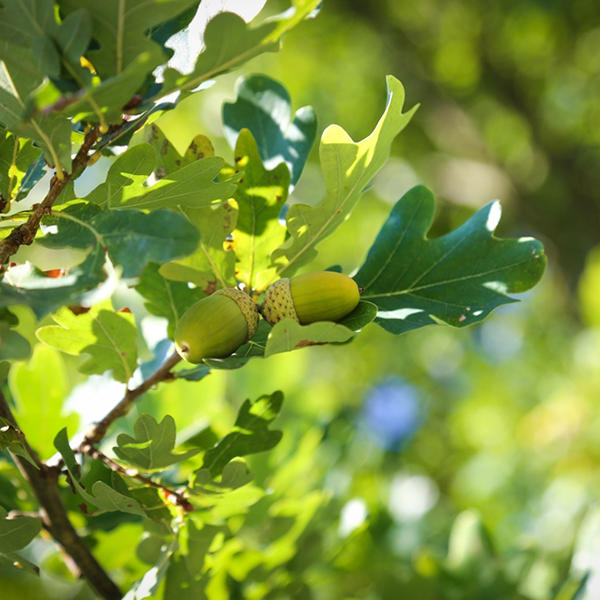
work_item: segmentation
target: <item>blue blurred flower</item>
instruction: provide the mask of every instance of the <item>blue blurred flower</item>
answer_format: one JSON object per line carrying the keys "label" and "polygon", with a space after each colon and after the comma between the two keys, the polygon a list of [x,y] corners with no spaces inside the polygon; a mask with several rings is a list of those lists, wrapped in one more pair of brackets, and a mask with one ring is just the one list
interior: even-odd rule
{"label": "blue blurred flower", "polygon": [[359,426],[367,432],[377,444],[386,449],[396,450],[422,426],[423,418],[420,397],[417,389],[399,378],[394,378],[386,381],[373,388],[367,396],[359,418]]}

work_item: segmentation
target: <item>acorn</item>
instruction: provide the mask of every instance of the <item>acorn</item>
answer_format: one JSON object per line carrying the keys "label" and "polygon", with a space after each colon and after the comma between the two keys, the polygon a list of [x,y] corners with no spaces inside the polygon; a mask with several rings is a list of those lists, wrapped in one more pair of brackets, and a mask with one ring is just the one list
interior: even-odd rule
{"label": "acorn", "polygon": [[273,325],[286,318],[290,318],[301,324],[305,325],[318,321],[338,321],[350,313],[358,304],[360,299],[359,288],[353,279],[340,273],[327,271],[302,274],[291,278],[283,278],[272,284],[266,292],[261,308],[262,315],[269,324]]}
{"label": "acorn", "polygon": [[174,338],[177,352],[188,362],[197,364],[206,358],[226,358],[254,336],[258,327],[259,317],[257,307],[249,296],[242,291],[234,288],[224,288],[193,304],[184,314],[177,325]]}

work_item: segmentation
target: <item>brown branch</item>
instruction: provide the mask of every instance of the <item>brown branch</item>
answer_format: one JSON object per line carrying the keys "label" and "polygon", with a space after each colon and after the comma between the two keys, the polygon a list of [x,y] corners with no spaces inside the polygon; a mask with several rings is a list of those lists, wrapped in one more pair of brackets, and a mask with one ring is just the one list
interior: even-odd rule
{"label": "brown branch", "polygon": [[137,387],[131,390],[127,390],[123,399],[102,419],[98,422],[94,423],[86,432],[80,448],[86,444],[96,444],[102,440],[111,424],[117,419],[126,415],[129,411],[137,399],[154,386],[162,381],[173,379],[174,377],[170,370],[182,359],[177,353],[173,353],[150,377]]}
{"label": "brown branch", "polygon": [[10,257],[16,253],[21,245],[32,245],[43,217],[50,213],[52,206],[69,181],[71,181],[87,163],[89,151],[98,138],[100,129],[96,127],[86,134],[83,144],[72,161],[71,173],[64,172],[62,179],[55,175],[52,179],[49,192],[41,203],[35,206],[33,212],[25,223],[14,229],[5,239],[0,242],[0,268],[7,262]]}
{"label": "brown branch", "polygon": [[[77,576],[86,578],[99,597],[105,600],[120,600],[123,594],[96,560],[85,543],[77,533],[68,516],[61,498],[57,470],[48,468],[44,463],[40,461],[35,451],[27,446],[30,453],[39,469],[20,456],[14,455],[14,459],[24,477],[28,481],[40,504],[39,516],[44,527],[62,548],[69,558],[68,562],[75,568]],[[4,395],[0,389],[0,415],[18,429],[18,425]]]}
{"label": "brown branch", "polygon": [[138,480],[149,486],[162,490],[170,502],[175,505],[182,507],[187,512],[195,511],[195,507],[180,493],[152,480],[152,479],[142,475],[135,469],[125,467],[112,460],[89,443],[83,442],[79,448],[80,452],[102,462],[115,472],[122,473],[130,477]]}

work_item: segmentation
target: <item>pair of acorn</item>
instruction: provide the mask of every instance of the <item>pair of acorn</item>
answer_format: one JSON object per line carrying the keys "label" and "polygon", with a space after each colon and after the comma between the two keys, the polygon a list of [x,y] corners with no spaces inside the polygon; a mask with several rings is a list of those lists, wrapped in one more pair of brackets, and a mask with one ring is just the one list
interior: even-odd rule
{"label": "pair of acorn", "polygon": [[179,321],[174,336],[177,351],[186,361],[197,364],[206,358],[226,358],[254,336],[259,324],[259,310],[265,320],[272,326],[283,319],[290,318],[303,325],[319,321],[337,321],[351,312],[358,304],[360,298],[357,284],[350,278],[340,273],[325,271],[304,274],[291,278],[284,278],[273,283],[265,293],[263,304],[259,308],[246,293],[236,288],[224,288],[197,302],[189,308]]}

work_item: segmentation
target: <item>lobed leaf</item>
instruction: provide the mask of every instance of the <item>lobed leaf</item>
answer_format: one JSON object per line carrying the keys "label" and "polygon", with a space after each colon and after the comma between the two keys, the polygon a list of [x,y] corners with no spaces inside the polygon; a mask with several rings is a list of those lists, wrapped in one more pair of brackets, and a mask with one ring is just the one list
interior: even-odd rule
{"label": "lobed leaf", "polygon": [[109,170],[106,181],[92,191],[85,199],[104,208],[131,208],[149,210],[164,208],[175,209],[180,206],[197,208],[207,206],[227,200],[235,191],[235,178],[220,182],[214,182],[224,164],[224,160],[219,157],[208,157],[190,163],[178,170],[168,174],[150,187],[143,185],[156,167],[156,152],[150,144],[143,143],[134,146],[119,156]]}
{"label": "lobed leaf", "polygon": [[145,471],[161,470],[188,459],[199,453],[201,449],[195,449],[179,454],[173,454],[176,437],[176,428],[174,418],[167,414],[159,424],[151,415],[143,414],[136,421],[133,428],[135,437],[120,433],[117,437],[117,446],[112,449],[118,457],[130,465]]}
{"label": "lobed leaf", "polygon": [[290,190],[297,183],[315,139],[317,125],[316,116],[312,107],[303,107],[296,112],[292,121],[291,102],[289,93],[282,84],[264,75],[253,75],[247,78],[241,78],[237,84],[237,100],[233,103],[224,103],[222,111],[225,138],[234,149],[240,133],[244,128],[250,131],[256,142],[260,156],[267,169],[272,169],[283,161],[287,165],[291,175]]}
{"label": "lobed leaf", "polygon": [[4,307],[21,304],[30,306],[39,319],[65,305],[70,304],[77,304],[84,300],[89,294],[101,290],[103,281],[105,286],[112,285],[110,278],[106,279],[103,269],[105,257],[102,249],[98,245],[82,264],[73,268],[65,275],[57,278],[48,276],[29,263],[10,268],[6,272],[0,286],[0,307]]}
{"label": "lobed leaf", "polygon": [[26,516],[19,517],[12,519],[7,519],[8,513],[4,508],[0,507],[0,553],[5,554],[11,554],[26,547],[41,531],[41,524],[39,520],[35,518]]}
{"label": "lobed leaf", "polygon": [[270,395],[263,395],[253,402],[246,400],[240,409],[234,427],[230,433],[217,443],[215,447],[207,451],[204,457],[202,469],[207,469],[213,478],[221,474],[224,468],[233,458],[270,450],[279,442],[283,432],[269,429],[269,425],[277,416],[280,411],[283,400],[283,394],[278,391]]}
{"label": "lobed leaf", "polygon": [[93,245],[105,248],[113,264],[122,267],[122,275],[126,278],[139,276],[147,264],[151,261],[161,263],[190,253],[198,246],[199,236],[197,230],[181,215],[165,209],[157,210],[147,214],[136,210],[103,210],[94,204],[86,203],[68,205],[63,211],[54,213],[45,220],[49,224],[56,224],[58,230],[54,233],[48,233],[38,241],[41,245],[52,248],[68,247],[86,249]]}
{"label": "lobed leaf", "polygon": [[518,301],[507,295],[529,290],[539,281],[545,270],[546,262],[542,244],[533,238],[498,239],[493,234],[501,213],[500,205],[495,201],[479,211],[458,229],[437,239],[427,239],[426,235],[432,223],[435,209],[435,201],[432,193],[424,186],[417,186],[406,193],[393,208],[355,279],[360,288],[365,288],[360,297],[377,305],[379,310],[376,322],[390,333],[398,334],[438,322],[460,327],[483,321],[497,306]]}
{"label": "lobed leaf", "polygon": [[109,370],[115,379],[124,383],[128,382],[137,366],[136,329],[134,315],[126,312],[116,313],[109,299],[94,306],[88,311],[77,316],[69,308],[63,308],[52,316],[57,326],[44,326],[37,330],[36,334],[39,340],[50,347],[72,355],[88,354],[90,358],[79,366],[80,373],[89,374],[101,374]]}
{"label": "lobed leaf", "polygon": [[236,277],[251,290],[262,285],[274,277],[273,271],[269,270],[271,253],[285,241],[286,229],[279,224],[279,215],[287,197],[290,179],[289,172],[285,164],[281,164],[271,171],[265,170],[254,139],[249,130],[243,129],[239,135],[235,149],[235,169],[238,174],[243,176],[239,181],[234,198],[238,205],[238,218],[231,245],[237,257],[236,268]]}
{"label": "lobed leaf", "polygon": [[253,474],[248,472],[247,464],[242,459],[232,459],[223,469],[221,477],[219,481],[215,481],[207,468],[202,468],[195,471],[191,479],[191,484],[189,488],[190,493],[213,495],[223,494],[241,487],[251,482],[254,478]]}
{"label": "lobed leaf", "polygon": [[273,263],[277,268],[277,275],[291,276],[297,269],[314,259],[317,253],[316,246],[335,231],[348,217],[371,179],[388,158],[393,140],[411,119],[417,107],[406,113],[401,113],[405,97],[403,85],[391,75],[387,77],[388,92],[387,106],[382,117],[372,133],[361,142],[355,143],[341,127],[333,125],[325,130],[321,139],[320,156],[326,191],[325,200],[315,208],[301,203],[291,206],[285,218],[290,237],[282,246],[273,253]]}

